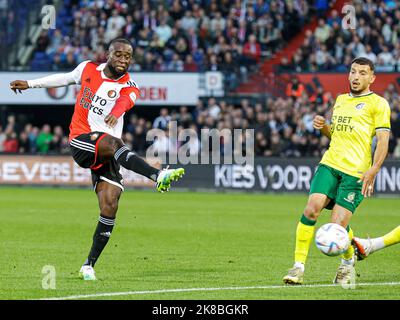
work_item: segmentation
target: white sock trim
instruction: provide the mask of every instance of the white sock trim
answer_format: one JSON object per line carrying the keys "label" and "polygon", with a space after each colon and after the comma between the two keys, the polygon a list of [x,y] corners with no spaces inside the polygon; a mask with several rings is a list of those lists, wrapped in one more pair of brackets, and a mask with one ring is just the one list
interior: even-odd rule
{"label": "white sock trim", "polygon": [[384,248],[385,246],[384,242],[383,237],[378,237],[380,238],[371,239],[372,246],[371,251],[372,252],[379,250]]}
{"label": "white sock trim", "polygon": [[346,265],[354,265],[355,260],[354,259],[354,255],[352,258],[347,260],[343,258],[341,260],[341,264]]}
{"label": "white sock trim", "polygon": [[299,262],[295,262],[294,265],[294,267],[299,268],[304,272],[305,268],[305,267],[304,263]]}

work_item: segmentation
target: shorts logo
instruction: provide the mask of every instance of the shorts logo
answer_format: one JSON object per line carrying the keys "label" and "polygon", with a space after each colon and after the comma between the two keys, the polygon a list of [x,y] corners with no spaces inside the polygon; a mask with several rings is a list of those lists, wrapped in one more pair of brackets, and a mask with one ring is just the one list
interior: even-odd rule
{"label": "shorts logo", "polygon": [[355,196],[355,192],[350,192],[347,197],[348,198],[344,198],[344,200],[353,204],[354,202]]}
{"label": "shorts logo", "polygon": [[90,136],[90,138],[93,142],[94,141],[98,138],[99,134],[97,133],[93,134]]}
{"label": "shorts logo", "polygon": [[117,94],[115,90],[109,90],[107,94],[109,98],[115,98]]}
{"label": "shorts logo", "polygon": [[362,109],[365,105],[365,103],[360,103],[358,104],[354,107],[358,110]]}

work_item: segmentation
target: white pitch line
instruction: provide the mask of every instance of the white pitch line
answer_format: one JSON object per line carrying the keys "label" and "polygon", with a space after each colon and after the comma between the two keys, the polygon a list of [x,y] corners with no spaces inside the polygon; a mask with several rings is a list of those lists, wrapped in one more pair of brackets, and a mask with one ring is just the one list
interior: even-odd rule
{"label": "white pitch line", "polygon": [[[106,297],[118,296],[135,295],[157,294],[170,293],[190,292],[213,291],[231,291],[246,290],[269,289],[298,288],[311,288],[334,287],[339,287],[342,285],[334,284],[315,284],[317,285],[312,285],[290,286],[286,285],[274,286],[249,286],[237,287],[203,288],[192,288],[170,289],[136,291],[118,292],[102,293],[82,295],[77,295],[61,297],[43,298],[39,300],[72,300],[89,298]],[[384,282],[380,283],[357,283],[356,286],[395,286],[400,285],[400,282]]]}

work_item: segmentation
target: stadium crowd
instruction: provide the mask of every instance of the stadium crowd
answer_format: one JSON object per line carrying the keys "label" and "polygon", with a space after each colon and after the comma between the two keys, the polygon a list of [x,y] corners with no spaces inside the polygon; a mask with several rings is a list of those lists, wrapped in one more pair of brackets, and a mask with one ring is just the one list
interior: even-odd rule
{"label": "stadium crowd", "polygon": [[313,12],[327,9],[329,1],[317,1],[320,5],[316,7],[312,5],[314,1],[297,0],[291,1],[276,0],[267,2],[262,0],[249,1],[231,0],[216,1],[212,0],[121,1],[117,0],[63,0],[63,7],[58,14],[56,30],[44,30],[38,39],[36,49],[31,62],[31,70],[40,70],[51,69],[55,71],[72,69],[81,62],[88,59],[98,62],[105,61],[106,49],[109,42],[116,37],[124,37],[130,40],[135,47],[134,60],[129,71],[169,71],[176,72],[219,71],[223,72],[230,88],[235,88],[240,80],[245,79],[249,71],[255,70],[259,61],[264,57],[270,56],[284,45],[310,18]]}
{"label": "stadium crowd", "polygon": [[281,60],[280,71],[312,72],[317,71],[336,71],[340,72],[347,71],[352,60],[357,57],[368,57],[376,66],[376,70],[385,72],[400,71],[400,2],[391,0],[379,1],[368,0],[364,1],[353,1],[357,20],[353,20],[354,26],[350,20],[343,21],[349,24],[346,28],[342,28],[342,19],[336,10],[332,10],[328,18],[321,17],[318,21],[318,25],[314,32],[307,30],[302,46],[296,51],[291,60],[286,57]]}
{"label": "stadium crowd", "polygon": [[[146,140],[146,134],[153,128],[161,129],[166,133],[164,138],[155,140],[153,148],[159,152],[164,152],[171,146],[178,149],[184,142],[172,141],[169,132],[171,121],[176,121],[178,134],[183,129],[192,129],[193,136],[189,140],[189,148],[191,156],[197,154],[200,150],[201,129],[254,129],[254,152],[256,156],[277,157],[319,157],[324,153],[330,141],[313,128],[312,121],[315,114],[323,114],[329,120],[334,99],[330,94],[320,91],[313,100],[304,92],[301,97],[269,98],[264,101],[254,101],[247,99],[243,99],[236,105],[225,100],[219,100],[212,98],[205,100],[199,100],[196,106],[189,108],[184,106],[174,109],[162,108],[158,117],[154,119],[147,119],[137,116],[133,110],[127,114],[123,138],[126,144],[141,155],[145,155],[147,148],[153,143]],[[14,115],[10,115],[5,125],[0,130],[0,152],[11,153],[26,153],[69,154],[68,138],[59,125],[52,128],[46,123],[40,128],[28,123],[22,126],[16,119]],[[391,118],[392,129],[388,155],[400,159],[400,97],[394,86],[390,85],[383,96],[389,101],[392,109]],[[223,137],[220,142],[231,143],[227,137]]]}
{"label": "stadium crowd", "polygon": [[[50,70],[57,71],[70,70],[84,60],[105,61],[107,44],[113,38],[122,36],[131,40],[135,48],[135,56],[130,71],[194,71],[221,70],[229,81],[228,89],[236,86],[240,78],[259,62],[262,57],[271,55],[282,47],[307,21],[304,17],[310,17],[313,10],[320,18],[315,33],[308,30],[303,44],[294,55],[292,60],[283,59],[280,68],[285,71],[347,71],[349,62],[356,56],[365,56],[376,62],[378,71],[400,71],[400,4],[390,0],[380,1],[369,0],[355,5],[359,26],[354,30],[341,28],[341,19],[335,10],[326,20],[324,14],[332,1],[277,0],[268,2],[260,0],[248,1],[244,15],[243,0],[203,0],[130,1],[108,0],[65,0],[57,18],[57,29],[43,32],[39,38],[31,66],[32,70]],[[123,140],[138,153],[143,155],[151,143],[145,140],[147,134],[153,127],[167,132],[165,139],[159,139],[154,143],[157,149],[164,152],[169,144],[179,148],[179,143],[168,136],[168,128],[172,121],[177,121],[179,130],[190,128],[200,137],[200,129],[255,129],[255,156],[282,156],[286,157],[321,156],[330,142],[313,129],[312,120],[315,114],[325,114],[328,119],[334,99],[329,93],[320,89],[312,98],[304,91],[301,95],[294,97],[288,92],[286,98],[269,98],[265,100],[252,100],[246,99],[233,103],[225,99],[215,99],[199,100],[196,107],[163,108],[156,119],[139,117],[132,110],[127,116]],[[0,153],[19,153],[69,154],[67,132],[60,126],[51,127],[44,123],[40,128],[29,123],[22,124],[11,114],[0,127]],[[384,95],[392,107],[392,128],[389,155],[400,159],[400,98],[395,86],[390,85]],[[199,139],[190,139],[190,153],[199,153]],[[221,141],[229,143],[225,136]]]}

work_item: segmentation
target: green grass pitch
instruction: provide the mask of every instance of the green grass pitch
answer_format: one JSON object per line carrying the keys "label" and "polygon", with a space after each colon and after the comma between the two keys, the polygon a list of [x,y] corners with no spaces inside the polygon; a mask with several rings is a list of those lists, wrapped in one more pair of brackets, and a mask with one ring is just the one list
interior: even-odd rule
{"label": "green grass pitch", "polygon": [[[385,249],[358,263],[357,269],[361,275],[357,280],[361,285],[352,290],[330,286],[339,262],[339,258],[326,257],[312,245],[307,263],[305,280],[307,287],[287,287],[283,285],[282,278],[293,263],[295,229],[307,199],[307,195],[287,195],[219,193],[215,194],[180,192],[172,191],[166,194],[142,191],[126,191],[121,198],[117,221],[111,239],[96,266],[98,281],[85,282],[77,278],[78,272],[87,255],[99,213],[95,194],[87,189],[15,188],[1,187],[0,192],[0,237],[0,299],[33,299],[87,295],[89,299],[286,299],[400,299],[400,265],[399,261],[400,245]],[[364,200],[352,220],[352,227],[358,236],[380,236],[399,225],[400,199],[373,198]],[[41,269],[47,265],[54,266],[56,274],[55,289],[43,289],[42,284],[44,276]],[[316,226],[328,222],[330,212],[326,210]],[[202,290],[184,291],[193,288],[206,288]],[[114,296],[98,294],[120,293]],[[239,290],[228,289],[234,287]]]}

